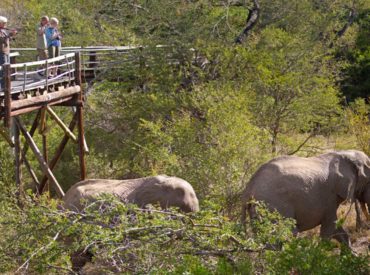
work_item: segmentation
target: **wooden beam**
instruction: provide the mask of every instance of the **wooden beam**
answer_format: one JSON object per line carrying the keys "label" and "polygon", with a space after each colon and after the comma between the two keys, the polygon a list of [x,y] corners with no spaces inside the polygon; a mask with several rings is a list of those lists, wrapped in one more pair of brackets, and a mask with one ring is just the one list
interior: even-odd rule
{"label": "wooden beam", "polygon": [[[33,106],[29,107],[20,109],[15,111],[12,111],[11,114],[13,116],[19,116],[17,115],[28,113],[35,110],[41,109],[45,104],[39,104],[41,105]],[[74,96],[70,96],[68,97],[57,99],[53,101],[46,103],[50,106],[61,104],[61,103],[69,101],[74,98],[72,97]]]}
{"label": "wooden beam", "polygon": [[50,115],[62,129],[73,141],[77,143],[77,139],[76,137],[64,123],[57,115],[49,106],[46,106],[46,109],[47,111]]}
{"label": "wooden beam", "polygon": [[59,91],[48,93],[44,95],[37,96],[20,100],[14,101],[11,107],[12,111],[15,110],[27,107],[36,106],[42,106],[48,104],[49,104],[49,102],[64,98],[69,97],[80,92],[81,89],[80,86],[73,86],[60,90],[62,91]]}
{"label": "wooden beam", "polygon": [[[49,164],[50,169],[53,170],[58,162],[70,137],[66,134],[65,134],[57,149],[55,154]],[[77,113],[75,113],[69,126],[70,131],[73,132],[74,127],[75,128],[77,121]],[[44,176],[41,181],[39,189],[40,194],[42,194],[43,191],[48,177]]]}
{"label": "wooden beam", "polygon": [[56,191],[59,196],[62,197],[64,196],[64,193],[61,187],[53,174],[41,153],[36,144],[18,117],[16,117],[15,120],[19,128],[26,140],[29,145],[29,146],[34,153],[43,171],[47,176],[51,183],[53,184]]}

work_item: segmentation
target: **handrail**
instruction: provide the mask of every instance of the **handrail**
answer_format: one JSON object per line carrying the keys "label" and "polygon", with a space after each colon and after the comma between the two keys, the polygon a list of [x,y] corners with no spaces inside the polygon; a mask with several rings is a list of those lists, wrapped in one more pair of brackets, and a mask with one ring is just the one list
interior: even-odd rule
{"label": "handrail", "polygon": [[[31,66],[44,65],[46,61],[47,60],[40,60],[42,61],[25,62],[26,63],[11,64],[11,68],[19,68],[24,67],[24,64],[28,64],[26,65]],[[73,57],[74,57],[74,53],[70,53],[68,54],[63,55],[53,58],[47,59],[48,63],[50,63],[60,61],[66,58]]]}

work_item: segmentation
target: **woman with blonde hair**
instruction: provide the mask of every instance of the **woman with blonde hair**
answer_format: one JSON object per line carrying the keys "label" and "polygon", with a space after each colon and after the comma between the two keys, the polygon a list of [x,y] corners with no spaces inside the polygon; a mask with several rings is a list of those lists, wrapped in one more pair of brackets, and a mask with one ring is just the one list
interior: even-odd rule
{"label": "woman with blonde hair", "polygon": [[[52,58],[56,57],[60,55],[61,47],[61,36],[58,29],[59,22],[57,18],[54,17],[50,19],[50,26],[46,29],[45,33],[47,42],[48,50],[48,58]],[[50,74],[56,76],[57,72],[57,68],[53,68]]]}

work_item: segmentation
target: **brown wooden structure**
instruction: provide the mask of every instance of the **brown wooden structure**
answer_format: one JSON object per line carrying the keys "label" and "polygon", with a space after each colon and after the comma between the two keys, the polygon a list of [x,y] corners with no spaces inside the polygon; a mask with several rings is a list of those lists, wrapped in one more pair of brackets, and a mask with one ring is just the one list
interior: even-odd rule
{"label": "brown wooden structure", "polygon": [[[0,133],[14,150],[15,162],[15,180],[22,194],[22,168],[24,164],[35,184],[40,195],[44,190],[48,181],[60,197],[64,197],[64,192],[53,173],[53,170],[58,162],[68,141],[72,140],[78,144],[81,181],[86,178],[85,154],[86,150],[86,145],[84,137],[83,113],[84,95],[82,82],[81,57],[80,52],[66,54],[56,58],[40,61],[17,64],[4,64],[2,67],[5,86],[0,92],[0,118],[4,121],[0,129]],[[47,144],[47,131],[45,131],[45,122],[47,114],[63,130],[64,134],[54,156],[49,160]],[[73,110],[72,121],[67,126],[59,116],[53,111],[54,106],[67,106]],[[26,155],[29,148],[36,158],[42,171],[43,177],[39,180]],[[29,129],[22,118],[23,114],[35,113],[33,122]],[[37,145],[33,137],[37,129],[42,136],[42,149]],[[58,74],[48,78],[49,72],[57,69]],[[73,132],[77,124],[77,138]],[[23,145],[21,141],[21,135],[25,141]]]}
{"label": "brown wooden structure", "polygon": [[[83,107],[89,88],[95,80],[116,69],[120,70],[124,64],[129,62],[138,66],[142,66],[142,46],[122,46],[118,47],[104,46],[90,46],[88,47],[63,47],[61,56],[49,60],[21,63],[17,63],[18,59],[33,59],[36,52],[35,48],[12,48],[11,59],[11,64],[6,64],[0,67],[3,71],[5,86],[0,92],[0,118],[4,121],[0,129],[0,135],[14,148],[15,164],[15,178],[21,194],[23,193],[22,176],[22,168],[25,167],[35,184],[39,195],[44,192],[49,182],[55,191],[60,197],[64,197],[64,192],[53,172],[69,140],[75,142],[78,147],[80,176],[81,180],[86,178],[85,154],[88,150],[84,137],[84,116]],[[55,152],[54,156],[50,157],[47,142],[46,116],[50,117],[65,132]],[[72,119],[68,127],[52,108],[57,107],[73,107]],[[28,148],[32,151],[38,161],[43,176],[39,179],[27,158]],[[34,117],[32,125],[27,126],[21,115],[34,113]],[[34,134],[38,131],[42,137],[42,145],[38,146],[34,139]],[[49,79],[48,74],[57,68],[58,74]],[[167,46],[156,46],[158,50]],[[77,136],[73,133],[77,125]],[[22,135],[25,142],[22,144],[21,139]]]}

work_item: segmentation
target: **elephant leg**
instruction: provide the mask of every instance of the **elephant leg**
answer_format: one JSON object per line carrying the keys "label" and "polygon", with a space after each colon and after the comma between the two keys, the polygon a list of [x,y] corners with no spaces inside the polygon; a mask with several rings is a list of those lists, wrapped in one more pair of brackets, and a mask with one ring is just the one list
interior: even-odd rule
{"label": "elephant leg", "polygon": [[324,239],[329,239],[333,238],[349,247],[351,247],[351,245],[349,237],[346,231],[340,226],[341,227],[336,227],[336,221],[337,219],[336,210],[335,213],[327,216],[321,224],[320,236]]}
{"label": "elephant leg", "polygon": [[359,207],[358,202],[359,201],[355,200],[355,204],[356,220],[356,231],[359,231],[363,226],[363,224],[361,218],[361,212]]}

